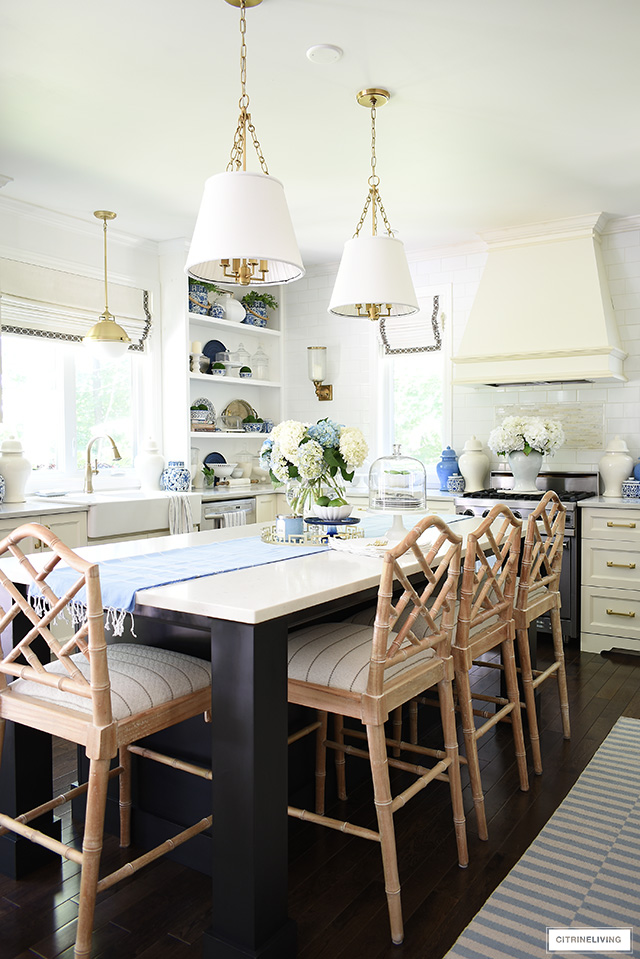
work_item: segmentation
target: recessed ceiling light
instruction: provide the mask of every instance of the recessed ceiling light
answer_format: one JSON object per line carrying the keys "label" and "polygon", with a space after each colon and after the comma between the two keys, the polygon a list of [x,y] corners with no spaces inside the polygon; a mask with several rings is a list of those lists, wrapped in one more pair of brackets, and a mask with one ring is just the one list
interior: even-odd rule
{"label": "recessed ceiling light", "polygon": [[306,52],[307,58],[312,62],[322,64],[328,64],[336,62],[342,57],[343,51],[340,47],[329,44],[318,44],[310,47]]}

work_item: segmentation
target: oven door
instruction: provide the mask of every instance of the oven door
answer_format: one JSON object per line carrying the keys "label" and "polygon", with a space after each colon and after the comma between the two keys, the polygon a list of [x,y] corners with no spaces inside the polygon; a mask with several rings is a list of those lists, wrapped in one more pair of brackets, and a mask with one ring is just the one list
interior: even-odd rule
{"label": "oven door", "polygon": [[[576,537],[569,536],[564,538],[564,552],[559,586],[561,601],[561,607],[560,614],[563,638],[565,642],[570,639],[579,639],[580,634],[579,623],[578,557],[578,543]],[[551,622],[549,613],[536,620],[537,629],[544,632],[551,632]]]}

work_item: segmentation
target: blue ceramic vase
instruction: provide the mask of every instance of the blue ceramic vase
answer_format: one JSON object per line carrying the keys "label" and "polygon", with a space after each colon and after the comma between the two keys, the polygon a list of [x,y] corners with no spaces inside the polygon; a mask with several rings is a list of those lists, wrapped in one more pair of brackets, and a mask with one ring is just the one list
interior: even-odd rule
{"label": "blue ceramic vase", "polygon": [[459,473],[457,457],[455,451],[448,445],[442,452],[440,461],[436,466],[436,470],[440,483],[440,491],[448,492],[448,478],[453,475]]}
{"label": "blue ceramic vase", "polygon": [[168,467],[163,470],[160,479],[160,488],[166,491],[179,492],[185,492],[190,490],[191,482],[191,475],[189,469],[185,467],[184,461],[169,461]]}

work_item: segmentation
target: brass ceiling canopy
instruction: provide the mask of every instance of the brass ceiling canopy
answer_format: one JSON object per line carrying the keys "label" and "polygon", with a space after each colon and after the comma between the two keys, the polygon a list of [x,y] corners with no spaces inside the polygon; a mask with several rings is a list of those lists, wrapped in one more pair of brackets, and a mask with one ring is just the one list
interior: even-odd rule
{"label": "brass ceiling canopy", "polygon": [[[369,109],[376,107],[385,105],[390,98],[390,92],[381,88],[369,88],[359,91],[356,95],[357,102],[361,105]],[[227,0],[227,2],[232,2],[232,0]]]}
{"label": "brass ceiling canopy", "polygon": [[[244,0],[244,6],[248,8],[256,6],[260,4],[263,0]],[[235,7],[241,7],[243,4],[243,0],[226,0],[226,2]]]}
{"label": "brass ceiling canopy", "polygon": [[95,217],[104,221],[116,219],[117,214],[113,212],[100,210],[98,211],[94,211],[94,215]]}

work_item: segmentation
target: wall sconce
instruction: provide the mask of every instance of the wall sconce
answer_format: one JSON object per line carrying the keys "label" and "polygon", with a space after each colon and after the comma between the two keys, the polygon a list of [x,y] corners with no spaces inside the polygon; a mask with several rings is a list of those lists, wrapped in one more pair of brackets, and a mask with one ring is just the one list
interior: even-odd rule
{"label": "wall sconce", "polygon": [[309,378],[314,384],[317,397],[320,401],[333,400],[333,389],[332,385],[324,384],[323,382],[327,375],[326,364],[327,360],[326,347],[308,347],[308,372]]}

